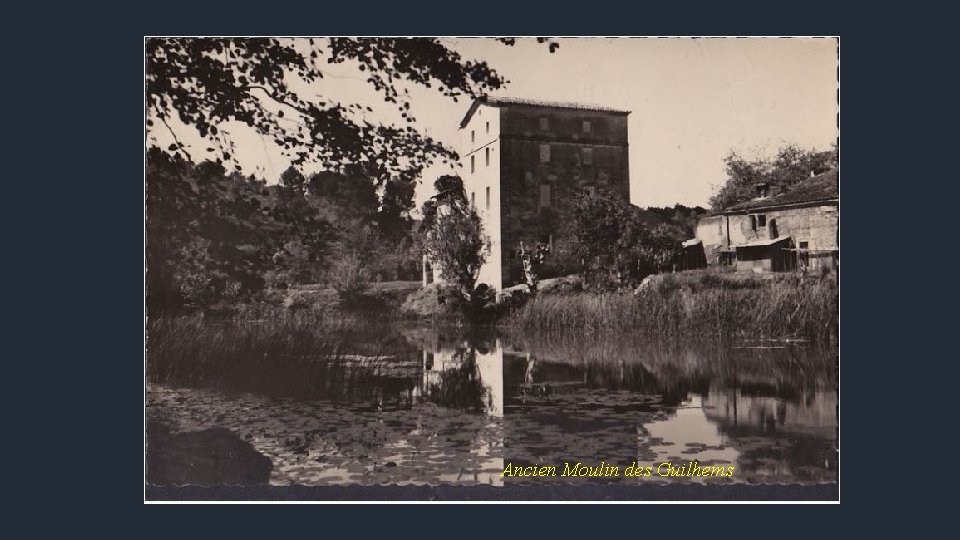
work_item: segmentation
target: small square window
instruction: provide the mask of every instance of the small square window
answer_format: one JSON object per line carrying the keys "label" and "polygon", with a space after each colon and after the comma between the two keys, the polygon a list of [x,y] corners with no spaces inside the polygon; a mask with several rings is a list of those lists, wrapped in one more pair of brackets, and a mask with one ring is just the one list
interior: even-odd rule
{"label": "small square window", "polygon": [[757,226],[760,227],[766,227],[766,216],[763,214],[761,214],[757,216]]}
{"label": "small square window", "polygon": [[539,118],[539,126],[541,130],[548,130],[549,128],[549,121],[548,117],[544,116]]}
{"label": "small square window", "polygon": [[582,123],[582,132],[585,134],[590,134],[592,129],[591,121],[585,120]]}
{"label": "small square window", "polygon": [[799,244],[799,249],[808,249],[809,243],[806,241],[800,241]]}
{"label": "small square window", "polygon": [[542,144],[539,146],[540,160],[541,163],[549,163],[551,158],[551,148],[549,144]]}
{"label": "small square window", "polygon": [[593,148],[586,147],[582,149],[582,161],[584,165],[589,165],[593,164]]}

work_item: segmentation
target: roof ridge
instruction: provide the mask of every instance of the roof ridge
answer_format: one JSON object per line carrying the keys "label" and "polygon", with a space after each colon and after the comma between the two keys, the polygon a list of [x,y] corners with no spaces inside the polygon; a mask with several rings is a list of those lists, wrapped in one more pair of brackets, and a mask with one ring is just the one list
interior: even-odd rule
{"label": "roof ridge", "polygon": [[543,100],[503,96],[504,97],[488,96],[480,96],[475,99],[466,113],[460,124],[460,128],[464,128],[480,104],[487,104],[492,106],[511,105],[567,109],[572,109],[597,112],[604,112],[620,114],[630,114],[630,111],[597,104]]}

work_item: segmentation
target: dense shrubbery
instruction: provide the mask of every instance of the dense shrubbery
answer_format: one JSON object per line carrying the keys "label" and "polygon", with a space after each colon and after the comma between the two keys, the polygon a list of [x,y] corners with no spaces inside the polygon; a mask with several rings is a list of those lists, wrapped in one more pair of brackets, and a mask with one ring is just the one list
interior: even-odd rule
{"label": "dense shrubbery", "polygon": [[399,310],[400,314],[408,318],[442,320],[449,322],[491,324],[524,304],[530,296],[528,292],[515,289],[498,293],[483,283],[474,288],[469,296],[464,296],[458,287],[437,283],[419,289],[408,295]]}
{"label": "dense shrubbery", "polygon": [[349,254],[335,261],[329,273],[329,283],[331,287],[343,302],[355,302],[369,289],[370,284],[369,270],[364,265],[359,255]]}
{"label": "dense shrubbery", "polygon": [[147,159],[147,302],[151,315],[173,311],[207,309],[227,302],[236,304],[263,301],[270,289],[285,289],[309,283],[328,283],[347,300],[356,300],[374,280],[419,279],[419,252],[412,237],[412,222],[409,215],[413,187],[387,181],[382,199],[378,197],[375,181],[360,174],[317,173],[308,180],[293,168],[286,170],[277,185],[267,185],[263,180],[227,172],[221,164],[206,162],[196,166],[152,148]]}
{"label": "dense shrubbery", "polygon": [[686,236],[681,228],[675,225],[663,224],[640,209],[623,200],[621,196],[603,190],[581,193],[574,210],[574,220],[573,227],[575,248],[584,265],[583,272],[586,284],[594,289],[609,290],[635,283],[647,275],[671,269]]}
{"label": "dense shrubbery", "polygon": [[489,240],[483,230],[480,218],[472,204],[467,200],[462,181],[459,177],[446,175],[437,179],[434,184],[437,195],[423,203],[421,210],[423,217],[418,232],[423,251],[440,271],[441,277],[452,286],[458,288],[464,298],[472,296],[474,291],[480,270],[489,253]]}

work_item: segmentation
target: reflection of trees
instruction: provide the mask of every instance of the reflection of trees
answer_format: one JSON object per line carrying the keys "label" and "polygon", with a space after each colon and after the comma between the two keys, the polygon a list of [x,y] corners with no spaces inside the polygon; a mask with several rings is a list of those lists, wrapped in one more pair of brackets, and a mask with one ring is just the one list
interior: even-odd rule
{"label": "reflection of trees", "polygon": [[378,398],[401,399],[415,387],[419,364],[416,350],[391,328],[375,324],[359,327],[350,322],[319,322],[311,318],[290,317],[268,321],[215,321],[185,318],[151,320],[148,371],[149,382],[165,385],[215,389],[233,393],[240,392],[305,399],[349,400]]}
{"label": "reflection of trees", "polygon": [[467,327],[438,325],[429,327],[406,327],[398,330],[408,344],[420,350],[434,353],[441,352],[447,352],[462,347],[465,343],[475,348],[481,353],[485,353],[493,349],[497,336],[494,329],[487,327]]}
{"label": "reflection of trees", "polygon": [[809,394],[810,389],[836,387],[836,350],[791,345],[780,349],[759,349],[706,346],[693,343],[677,346],[635,339],[620,334],[510,333],[506,337],[509,352],[517,356],[537,359],[537,382],[549,372],[578,371],[584,384],[593,387],[661,394],[665,405],[675,405],[686,399],[689,393],[707,394],[711,381],[721,381],[728,386],[763,389],[782,398],[798,400]]}
{"label": "reflection of trees", "polygon": [[488,406],[488,393],[481,379],[476,359],[476,353],[474,349],[460,347],[452,355],[457,366],[441,371],[439,375],[439,382],[431,383],[427,395],[427,399],[441,406],[466,410],[486,410]]}

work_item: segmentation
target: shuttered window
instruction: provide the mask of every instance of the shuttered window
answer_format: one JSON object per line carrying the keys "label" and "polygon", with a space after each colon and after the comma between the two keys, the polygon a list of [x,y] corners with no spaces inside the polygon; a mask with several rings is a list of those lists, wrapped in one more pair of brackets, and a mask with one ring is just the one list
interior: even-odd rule
{"label": "shuttered window", "polygon": [[549,144],[542,144],[539,146],[540,160],[541,163],[549,163],[551,159],[551,149]]}
{"label": "shuttered window", "polygon": [[551,186],[548,184],[540,184],[540,197],[539,204],[540,208],[549,208],[551,205]]}

